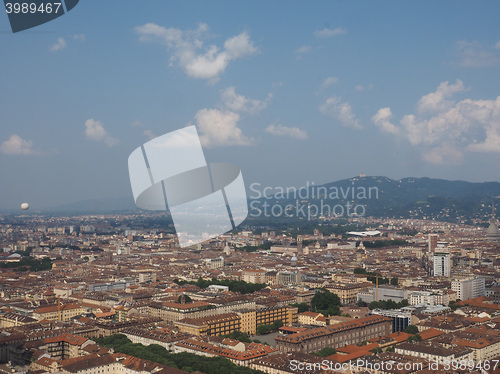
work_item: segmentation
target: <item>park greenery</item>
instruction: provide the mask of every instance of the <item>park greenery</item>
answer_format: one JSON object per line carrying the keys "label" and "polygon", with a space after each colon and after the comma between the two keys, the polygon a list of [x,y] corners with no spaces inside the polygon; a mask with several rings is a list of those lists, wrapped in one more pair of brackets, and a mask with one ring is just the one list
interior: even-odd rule
{"label": "park greenery", "polygon": [[311,308],[313,312],[321,313],[326,316],[335,315],[339,315],[341,314],[340,310],[341,302],[340,298],[335,294],[326,289],[323,289],[314,295],[311,301]]}
{"label": "park greenery", "polygon": [[404,331],[404,332],[409,334],[413,334],[413,335],[418,333],[419,331],[417,326],[415,325],[409,325]]}
{"label": "park greenery", "polygon": [[38,271],[50,270],[52,267],[52,263],[50,258],[46,257],[41,260],[35,259],[31,257],[23,257],[17,262],[10,262],[0,263],[0,268],[17,268],[17,270],[22,272],[27,271],[37,272]]}
{"label": "park greenery", "polygon": [[409,342],[417,342],[422,341],[422,339],[421,335],[417,333],[417,334],[414,335],[409,337],[407,340]]}
{"label": "park greenery", "polygon": [[188,284],[195,285],[201,288],[206,288],[211,285],[216,285],[225,286],[229,287],[229,291],[236,292],[243,294],[249,294],[260,290],[268,286],[266,284],[256,283],[249,283],[244,281],[230,280],[220,280],[213,278],[210,280],[205,280],[201,277],[196,281],[187,281],[175,279],[174,282],[179,285],[183,285]]}
{"label": "park greenery", "polygon": [[249,336],[246,332],[242,332],[238,330],[237,330],[225,335],[221,335],[222,337],[237,340],[244,343],[251,343],[253,342],[256,343],[269,345],[266,342],[262,343],[260,340],[256,339],[251,340]]}
{"label": "park greenery", "polygon": [[378,273],[372,272],[368,272],[366,269],[362,268],[355,268],[354,270],[354,274],[366,275],[367,276],[367,280],[375,284],[377,283],[377,275],[378,277],[378,284],[381,285],[386,284],[390,284],[396,286],[397,286],[399,281],[397,277],[394,277],[390,279],[386,277],[384,278]]}
{"label": "park greenery", "polygon": [[102,338],[94,339],[100,345],[109,348],[113,348],[115,352],[123,353],[160,364],[176,368],[190,372],[202,372],[206,374],[257,374],[263,372],[234,364],[230,360],[220,357],[206,357],[184,352],[175,354],[168,351],[162,346],[154,344],[147,346],[137,343],[133,343],[124,335],[118,334]]}
{"label": "park greenery", "polygon": [[392,300],[383,300],[370,302],[368,305],[369,310],[378,309],[382,309],[386,310],[393,309],[400,309],[400,308],[408,306],[409,304],[407,299],[404,299],[400,302],[396,302]]}
{"label": "park greenery", "polygon": [[327,357],[337,353],[337,351],[332,347],[326,347],[316,352],[310,353],[313,355],[319,356],[322,357]]}
{"label": "park greenery", "polygon": [[258,325],[256,329],[257,336],[258,335],[264,335],[278,330],[283,326],[283,322],[281,320],[277,320],[272,324],[266,324]]}
{"label": "park greenery", "polygon": [[298,303],[290,304],[290,306],[298,308],[298,312],[299,314],[305,312],[309,311],[310,309],[310,305],[304,302],[300,303]]}
{"label": "park greenery", "polygon": [[[363,245],[367,248],[377,248],[392,247],[396,246],[409,245],[408,241],[400,239],[392,239],[388,240],[383,240],[367,241],[363,240]],[[358,247],[361,241],[357,241],[356,243],[356,247]]]}

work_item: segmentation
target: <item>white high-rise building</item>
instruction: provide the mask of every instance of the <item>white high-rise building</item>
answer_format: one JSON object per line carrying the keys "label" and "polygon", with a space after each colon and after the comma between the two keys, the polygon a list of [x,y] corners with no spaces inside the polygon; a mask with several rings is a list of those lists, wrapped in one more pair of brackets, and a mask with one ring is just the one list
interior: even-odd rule
{"label": "white high-rise building", "polygon": [[481,277],[472,277],[465,279],[453,280],[451,286],[452,290],[457,293],[457,299],[464,300],[480,297],[485,295],[485,279]]}
{"label": "white high-rise building", "polygon": [[433,275],[436,276],[450,277],[451,273],[451,258],[450,253],[446,252],[435,252],[433,259]]}

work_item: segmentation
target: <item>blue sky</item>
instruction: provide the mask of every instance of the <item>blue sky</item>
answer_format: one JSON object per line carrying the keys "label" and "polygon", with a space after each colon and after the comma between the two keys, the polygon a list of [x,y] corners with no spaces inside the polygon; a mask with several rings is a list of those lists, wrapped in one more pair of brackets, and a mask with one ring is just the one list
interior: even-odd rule
{"label": "blue sky", "polygon": [[104,197],[131,196],[127,165],[128,154],[151,138],[191,124],[197,125],[208,162],[232,162],[241,167],[247,186],[253,183],[272,186],[302,186],[308,181],[318,184],[363,174],[393,177],[423,176],[474,181],[500,181],[500,3],[496,1],[423,1],[413,2],[391,1],[148,1],[108,0],[100,2],[82,1],[67,15],[38,27],[12,35],[6,14],[0,15],[0,191],[0,209],[16,208],[24,200],[39,209],[76,201]]}

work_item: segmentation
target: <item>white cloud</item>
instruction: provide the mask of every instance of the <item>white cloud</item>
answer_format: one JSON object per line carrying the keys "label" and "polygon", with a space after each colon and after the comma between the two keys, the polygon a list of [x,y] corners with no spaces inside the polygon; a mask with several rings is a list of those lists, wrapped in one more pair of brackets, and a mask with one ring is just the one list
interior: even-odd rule
{"label": "white cloud", "polygon": [[83,42],[84,40],[85,42],[86,38],[85,34],[77,34],[73,35],[73,37],[74,40],[79,40]]}
{"label": "white cloud", "polygon": [[325,79],[323,83],[321,85],[322,88],[325,88],[331,85],[338,83],[339,79],[337,77],[333,77],[333,76]]}
{"label": "white cloud", "polygon": [[448,81],[441,83],[436,90],[436,91],[423,96],[417,103],[417,107],[418,111],[422,113],[429,112],[434,112],[447,110],[453,105],[453,101],[445,100],[449,98],[455,93],[462,92],[466,90],[461,80],[457,79],[456,83],[450,86]]}
{"label": "white cloud", "polygon": [[382,108],[372,117],[372,121],[377,125],[382,132],[394,134],[398,134],[401,130],[399,128],[390,122],[390,120],[393,116],[390,107],[385,107],[387,108]]}
{"label": "white cloud", "polygon": [[466,90],[462,82],[458,79],[455,84],[451,85],[447,82],[443,82],[437,87],[436,91],[423,96],[417,103],[417,114],[408,114],[403,116],[397,125],[391,123],[392,113],[390,108],[382,108],[372,117],[372,121],[381,131],[386,132],[407,140],[412,146],[419,147],[422,152],[422,157],[425,161],[440,164],[450,163],[455,165],[463,160],[465,152],[493,152],[500,153],[500,96],[493,100],[480,100],[466,99],[459,101],[451,100],[452,95]]}
{"label": "white cloud", "polygon": [[422,153],[422,159],[427,162],[440,165],[453,164],[458,165],[462,163],[463,159],[463,153],[454,147],[446,143],[438,147],[432,148],[429,150]]}
{"label": "white cloud", "polygon": [[258,52],[258,50],[250,39],[249,35],[245,31],[237,36],[227,39],[224,44],[225,49],[227,53],[227,57],[231,60],[234,60],[245,57],[245,56],[254,54]]}
{"label": "white cloud", "polygon": [[355,86],[355,90],[359,92],[367,90],[370,90],[374,87],[372,86],[374,85],[370,84],[366,86],[361,85],[357,85]]}
{"label": "white cloud", "polygon": [[196,30],[188,30],[184,31],[174,28],[166,28],[153,23],[148,23],[141,26],[137,26],[135,30],[139,35],[139,40],[143,42],[152,41],[158,41],[165,45],[171,53],[170,65],[178,65],[189,76],[194,78],[205,79],[215,82],[228,66],[229,62],[257,53],[258,49],[254,46],[248,34],[244,32],[228,39],[224,43],[224,48],[220,49],[214,45],[204,46],[204,39],[208,38],[208,26],[202,22]]}
{"label": "white cloud", "polygon": [[278,123],[276,124],[272,124],[268,126],[265,130],[267,132],[274,135],[279,136],[287,136],[293,138],[299,139],[300,140],[304,140],[308,138],[307,132],[296,127],[287,127]]}
{"label": "white cloud", "polygon": [[104,128],[102,122],[94,119],[88,119],[85,123],[85,132],[86,138],[92,140],[100,142],[104,142],[106,145],[110,147],[114,145],[118,142],[115,138],[111,137]]}
{"label": "white cloud", "polygon": [[295,50],[296,58],[297,59],[301,59],[303,55],[311,52],[312,51],[312,47],[307,45],[304,45]]}
{"label": "white cloud", "polygon": [[346,34],[348,32],[344,29],[339,27],[334,29],[325,28],[322,30],[318,30],[314,32],[315,37],[320,38],[325,38],[332,37],[338,35]]}
{"label": "white cloud", "polygon": [[29,140],[26,140],[15,134],[11,135],[9,139],[1,143],[0,147],[0,151],[4,154],[9,155],[41,155],[43,152],[38,151],[33,148],[33,142]]}
{"label": "white cloud", "polygon": [[176,132],[169,134],[169,136],[165,138],[161,138],[155,142],[152,146],[155,148],[173,148],[184,149],[189,148],[196,149],[199,147],[200,139],[196,134],[190,131],[176,131]]}
{"label": "white cloud", "polygon": [[272,94],[269,94],[267,99],[263,101],[248,98],[235,92],[235,87],[229,87],[223,91],[221,95],[222,103],[224,107],[234,112],[256,114],[263,110],[267,107],[268,103],[272,98]]}
{"label": "white cloud", "polygon": [[152,131],[152,130],[147,129],[149,130],[144,130],[143,133],[144,135],[150,139],[150,140],[155,138],[157,137]]}
{"label": "white cloud", "polygon": [[58,38],[56,43],[51,46],[50,50],[53,51],[58,51],[64,49],[66,46],[66,42],[64,38],[60,37],[61,38]]}
{"label": "white cloud", "polygon": [[144,125],[141,120],[136,120],[132,122],[130,126],[131,127],[140,127],[144,126]]}
{"label": "white cloud", "polygon": [[348,127],[355,129],[362,129],[363,127],[360,123],[353,111],[352,107],[349,103],[341,101],[341,98],[333,96],[327,99],[320,107],[320,112],[324,115],[340,122],[343,126]]}
{"label": "white cloud", "polygon": [[202,145],[207,147],[224,146],[239,145],[244,146],[251,145],[253,140],[243,135],[242,131],[237,125],[240,119],[240,115],[234,112],[228,111],[223,111],[215,109],[201,109],[195,116],[197,127],[201,133],[200,138]]}
{"label": "white cloud", "polygon": [[458,60],[458,64],[463,67],[480,68],[485,67],[500,66],[500,41],[493,46],[485,45],[476,41],[470,41],[462,40],[455,43],[455,49]]}

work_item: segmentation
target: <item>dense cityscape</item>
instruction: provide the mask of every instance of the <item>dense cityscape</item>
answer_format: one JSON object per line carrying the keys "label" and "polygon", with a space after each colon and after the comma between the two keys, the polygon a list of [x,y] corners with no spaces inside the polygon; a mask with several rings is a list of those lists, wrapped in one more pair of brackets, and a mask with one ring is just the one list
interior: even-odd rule
{"label": "dense cityscape", "polygon": [[498,250],[500,234],[493,216],[488,228],[427,220],[353,218],[318,222],[314,230],[279,230],[248,226],[189,248],[179,248],[176,236],[159,224],[166,218],[162,214],[128,214],[71,216],[3,215],[0,219],[0,328],[1,371],[8,373],[43,372],[86,373],[203,372],[329,373],[344,372],[360,373],[377,368],[378,373],[443,373],[453,363],[460,372],[493,372],[500,357],[500,295]]}

